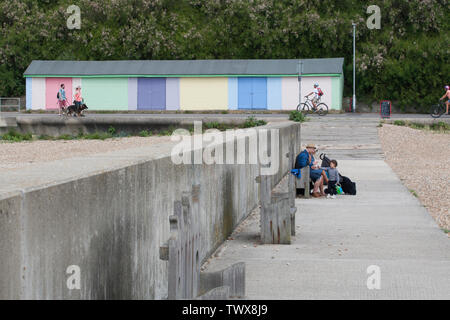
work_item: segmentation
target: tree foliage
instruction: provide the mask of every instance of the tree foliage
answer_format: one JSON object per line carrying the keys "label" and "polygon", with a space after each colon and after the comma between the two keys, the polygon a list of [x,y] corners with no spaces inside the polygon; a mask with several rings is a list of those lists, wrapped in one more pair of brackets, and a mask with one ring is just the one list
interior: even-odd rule
{"label": "tree foliage", "polygon": [[345,57],[345,95],[351,95],[352,80],[352,22],[357,23],[357,95],[373,100],[390,99],[403,106],[427,107],[443,94],[442,87],[448,79],[449,35],[449,0],[378,0],[373,3],[381,8],[382,21],[381,30],[366,28],[368,2],[353,0],[110,0],[79,0],[75,2],[81,9],[81,30],[68,30],[66,22],[69,15],[66,11],[73,0],[0,0],[0,96],[14,96],[23,95],[25,91],[23,73],[32,60],[60,60],[173,59],[246,59],[263,58],[267,59],[300,58]]}

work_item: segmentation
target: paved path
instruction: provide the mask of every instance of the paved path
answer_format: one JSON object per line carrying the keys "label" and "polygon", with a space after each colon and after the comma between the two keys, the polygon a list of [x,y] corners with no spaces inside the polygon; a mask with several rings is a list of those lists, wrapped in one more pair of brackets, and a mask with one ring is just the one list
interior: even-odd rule
{"label": "paved path", "polygon": [[[302,128],[304,144],[310,141],[326,147],[321,149],[339,160],[339,170],[357,182],[358,196],[340,196],[337,200],[319,199],[297,199],[297,234],[291,246],[265,245],[258,244],[258,213],[249,217],[230,240],[221,248],[207,266],[207,270],[216,270],[240,261],[246,262],[247,296],[251,299],[450,299],[450,239],[438,227],[425,208],[410,194],[387,164],[383,161],[376,128],[379,121],[374,119],[344,119],[337,117],[328,117],[307,122]],[[372,265],[379,266],[381,289],[369,290],[367,286],[368,275],[367,268]]]}
{"label": "paved path", "polygon": [[[257,113],[243,111],[242,113],[229,113],[225,114],[221,113],[142,113],[95,113],[95,111],[86,112],[86,116],[92,118],[126,118],[130,117],[149,118],[171,118],[175,119],[198,118],[215,118],[219,117],[224,118],[246,118],[250,116],[254,116],[259,118],[276,119],[286,119],[290,116],[286,113]],[[370,119],[379,122],[380,117],[378,113],[344,113],[340,114],[330,114],[322,119],[328,119],[332,118],[339,119]],[[0,117],[15,117],[20,116],[30,118],[57,117],[57,113],[30,113],[4,112],[0,112]],[[432,119],[430,115],[424,114],[392,114],[392,119],[417,120]],[[450,120],[450,116],[444,115],[439,120],[445,121]],[[319,119],[319,117],[313,114],[312,118]]]}

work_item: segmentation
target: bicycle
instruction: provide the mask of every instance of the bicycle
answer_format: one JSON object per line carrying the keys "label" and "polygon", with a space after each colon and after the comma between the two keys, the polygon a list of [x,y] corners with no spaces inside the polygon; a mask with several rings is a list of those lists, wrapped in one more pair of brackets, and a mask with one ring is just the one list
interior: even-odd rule
{"label": "bicycle", "polygon": [[305,115],[309,113],[318,113],[319,116],[324,116],[329,113],[328,112],[328,106],[324,103],[318,103],[315,109],[311,99],[309,99],[309,96],[305,96],[306,100],[304,103],[300,103],[297,107],[297,111],[301,111]]}
{"label": "bicycle", "polygon": [[446,110],[445,105],[443,101],[439,101],[439,103],[431,107],[431,112],[430,112],[432,117],[435,118],[439,118],[444,114]]}

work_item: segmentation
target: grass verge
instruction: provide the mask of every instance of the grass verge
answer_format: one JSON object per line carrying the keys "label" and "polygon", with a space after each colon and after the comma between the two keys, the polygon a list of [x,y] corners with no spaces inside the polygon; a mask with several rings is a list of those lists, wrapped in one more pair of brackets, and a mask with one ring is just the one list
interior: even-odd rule
{"label": "grass verge", "polygon": [[0,136],[0,140],[2,140],[10,142],[17,142],[30,141],[33,139],[32,135],[28,133],[22,134],[13,130],[11,130],[7,132],[9,133],[3,134],[5,135]]}
{"label": "grass verge", "polygon": [[426,124],[417,122],[412,122],[400,120],[396,120],[392,123],[397,126],[404,126],[409,127],[414,129],[423,130],[435,131],[443,133],[448,133],[450,130],[450,124],[441,121],[430,124]]}

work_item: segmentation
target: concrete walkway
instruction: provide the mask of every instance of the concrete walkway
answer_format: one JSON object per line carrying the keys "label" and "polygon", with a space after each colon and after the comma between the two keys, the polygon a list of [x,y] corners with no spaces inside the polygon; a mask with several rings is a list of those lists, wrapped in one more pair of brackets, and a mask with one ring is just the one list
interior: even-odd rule
{"label": "concrete walkway", "polygon": [[[337,200],[325,199],[297,199],[297,234],[292,245],[288,246],[269,245],[265,246],[259,244],[259,217],[257,212],[253,214],[240,226],[232,237],[216,252],[217,256],[206,265],[207,270],[219,269],[239,261],[246,262],[246,277],[247,295],[249,299],[450,299],[450,239],[437,225],[423,206],[401,183],[397,176],[383,160],[376,129],[379,121],[375,119],[345,119],[330,116],[323,118],[315,118],[303,126],[303,143],[312,142],[318,144],[332,158],[338,158],[340,172],[357,182],[358,196],[339,196]],[[378,266],[380,273],[380,289],[368,290],[367,281],[374,274],[366,272],[369,266]]]}

